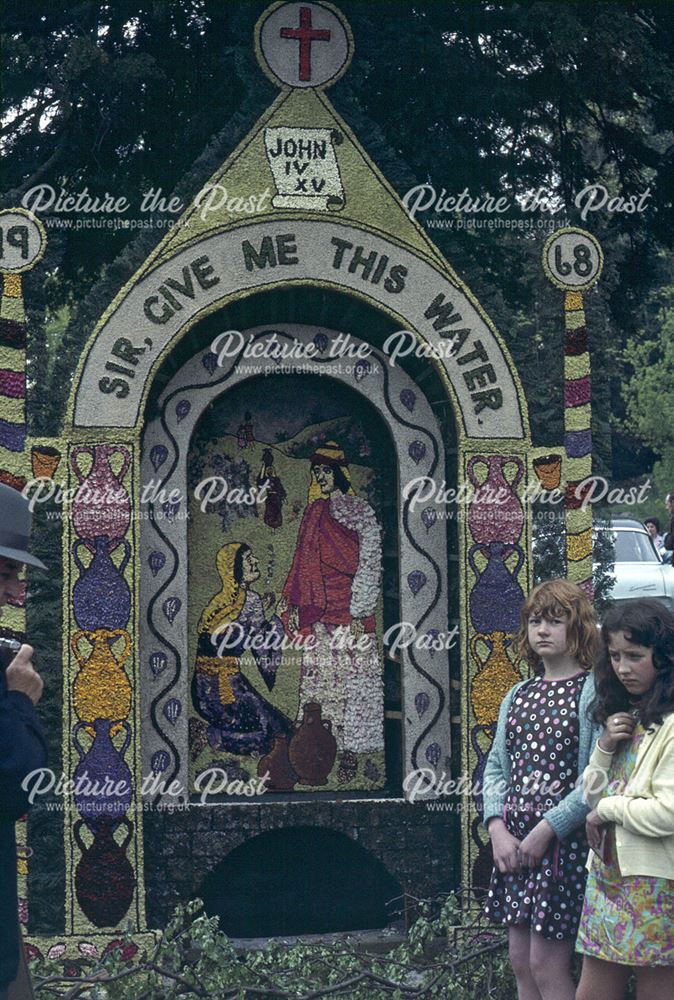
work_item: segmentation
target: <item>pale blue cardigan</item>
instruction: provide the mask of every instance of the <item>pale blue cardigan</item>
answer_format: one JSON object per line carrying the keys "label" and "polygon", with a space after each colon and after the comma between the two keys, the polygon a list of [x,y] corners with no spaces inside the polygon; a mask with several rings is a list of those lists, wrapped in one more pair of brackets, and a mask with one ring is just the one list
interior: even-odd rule
{"label": "pale blue cardigan", "polygon": [[[582,776],[596,742],[602,731],[602,726],[592,722],[588,710],[595,693],[594,677],[590,675],[584,685],[578,708],[579,717],[578,780],[573,789],[555,806],[541,816],[548,821],[558,839],[563,839],[583,822],[590,808],[583,802]],[[506,748],[506,734],[507,720],[514,695],[526,681],[521,681],[514,685],[505,697],[500,708],[495,738],[488,756],[483,779],[483,823],[486,827],[490,819],[497,816],[502,817],[510,785],[511,763]]]}

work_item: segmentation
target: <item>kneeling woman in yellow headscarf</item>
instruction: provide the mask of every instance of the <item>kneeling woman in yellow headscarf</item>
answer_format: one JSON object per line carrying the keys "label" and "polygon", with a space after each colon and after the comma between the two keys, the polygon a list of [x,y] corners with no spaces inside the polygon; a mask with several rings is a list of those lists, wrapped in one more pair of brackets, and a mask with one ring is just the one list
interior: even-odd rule
{"label": "kneeling woman in yellow headscarf", "polygon": [[195,670],[192,683],[193,703],[200,716],[209,722],[208,741],[213,748],[241,755],[270,752],[277,733],[291,733],[294,729],[290,720],[264,698],[240,671],[240,659],[245,649],[250,649],[268,690],[273,689],[281,656],[281,643],[284,633],[283,623],[276,614],[267,619],[262,599],[249,585],[260,577],[259,564],[248,544],[232,543],[221,547],[215,561],[222,581],[222,589],[210,602],[201,616]]}

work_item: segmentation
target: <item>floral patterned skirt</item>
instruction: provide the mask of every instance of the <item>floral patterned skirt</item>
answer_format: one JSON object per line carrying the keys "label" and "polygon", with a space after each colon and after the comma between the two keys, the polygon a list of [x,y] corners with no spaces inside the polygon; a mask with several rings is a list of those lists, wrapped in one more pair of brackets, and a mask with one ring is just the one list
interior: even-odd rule
{"label": "floral patterned skirt", "polygon": [[674,881],[646,876],[621,877],[615,864],[605,866],[593,858],[593,865],[588,877],[585,897],[576,947],[577,951],[605,961],[632,966],[674,966]]}

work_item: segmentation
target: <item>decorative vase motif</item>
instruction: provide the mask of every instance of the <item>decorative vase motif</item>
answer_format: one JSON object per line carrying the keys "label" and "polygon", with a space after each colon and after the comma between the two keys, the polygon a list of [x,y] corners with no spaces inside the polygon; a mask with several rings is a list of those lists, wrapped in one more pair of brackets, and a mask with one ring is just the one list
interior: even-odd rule
{"label": "decorative vase motif", "polygon": [[82,854],[75,871],[75,889],[78,902],[85,916],[97,927],[114,927],[122,920],[131,905],[135,884],[135,878],[132,866],[125,853],[133,833],[133,824],[124,817],[120,822],[128,828],[122,844],[116,842],[113,835],[113,827],[110,822],[101,824],[94,837],[93,843],[87,848],[82,838],[83,820],[78,820],[73,827],[74,838]]}
{"label": "decorative vase motif", "polygon": [[[131,651],[132,643],[130,635],[123,630],[99,629],[91,632],[83,630],[76,632],[71,639],[71,647],[82,668],[74,682],[73,697],[75,712],[81,721],[88,724],[87,731],[90,735],[95,736],[93,725],[98,718],[120,723],[129,716],[131,705],[131,685],[123,667]],[[118,660],[110,647],[112,640],[124,637],[125,644]],[[78,644],[84,636],[94,648],[87,658],[82,653]],[[116,725],[111,731],[112,736],[121,729],[121,725]]]}
{"label": "decorative vase motif", "polygon": [[[80,721],[73,729],[73,743],[80,757],[80,761],[73,775],[76,789],[80,777],[85,790],[74,795],[76,807],[90,830],[95,832],[107,822],[114,830],[130,807],[132,795],[132,778],[130,769],[123,759],[131,738],[131,726],[126,722],[120,723],[125,732],[124,744],[118,751],[113,744],[110,731],[113,724],[109,719],[97,718],[93,725],[95,733],[93,744],[86,753],[79,740],[81,730],[86,724]],[[93,790],[87,795],[87,787]]]}
{"label": "decorative vase motif", "polygon": [[[75,619],[80,628],[90,631],[106,628],[120,629],[127,625],[130,617],[131,600],[130,589],[123,575],[130,556],[131,549],[128,540],[109,541],[99,536],[95,542],[95,550],[88,541],[78,539],[73,546],[73,558],[81,575],[73,588],[73,611]],[[78,554],[79,546],[83,546],[94,556],[90,564],[85,568]],[[119,569],[114,565],[111,553],[121,544],[124,548],[124,554]]]}
{"label": "decorative vase motif", "polygon": [[[73,526],[78,535],[85,540],[93,542],[97,537],[103,537],[110,541],[122,538],[129,528],[131,503],[130,498],[122,483],[130,464],[130,455],[127,449],[120,446],[103,444],[95,446],[78,446],[71,452],[71,466],[80,484],[73,506]],[[88,475],[84,475],[78,465],[78,458],[82,453],[89,454],[94,461]],[[114,474],[110,462],[112,456],[118,453],[122,456],[122,465],[119,473]]]}
{"label": "decorative vase motif", "polygon": [[[481,725],[488,726],[496,722],[503,699],[512,686],[522,678],[507,654],[505,646],[507,637],[504,632],[498,631],[489,635],[477,634],[471,638],[470,647],[472,655],[479,665],[479,670],[471,683],[470,699],[477,722]],[[478,642],[483,642],[491,648],[486,660],[482,660],[478,651]]]}
{"label": "decorative vase motif", "polygon": [[[515,545],[493,542],[489,545],[476,544],[470,548],[467,555],[469,564],[477,579],[469,597],[469,603],[471,618],[477,631],[487,634],[495,632],[515,633],[519,626],[519,610],[524,601],[524,594],[517,580],[524,558],[521,549]],[[477,567],[475,560],[476,552],[487,558],[487,565],[481,573]],[[511,574],[504,561],[513,553],[517,554],[516,567]]]}
{"label": "decorative vase motif", "polygon": [[296,723],[296,731],[290,741],[289,753],[290,763],[297,774],[299,784],[317,786],[326,784],[328,776],[335,762],[337,750],[337,742],[332,733],[331,721],[322,718],[320,703],[310,702],[304,705],[302,724]]}
{"label": "decorative vase motif", "polygon": [[[475,456],[468,461],[467,474],[479,497],[471,503],[467,519],[469,529],[475,541],[482,544],[498,541],[514,544],[520,537],[524,523],[524,510],[516,491],[524,473],[524,466],[522,460],[515,456]],[[481,484],[474,470],[479,462],[487,466],[487,477]],[[510,464],[515,465],[516,470],[511,484],[507,482],[503,470]]]}
{"label": "decorative vase motif", "polygon": [[283,791],[292,791],[299,778],[293,769],[289,757],[288,735],[280,732],[275,738],[272,750],[258,762],[257,773],[259,777],[264,777],[268,772],[269,778],[266,788],[270,791],[276,792]]}

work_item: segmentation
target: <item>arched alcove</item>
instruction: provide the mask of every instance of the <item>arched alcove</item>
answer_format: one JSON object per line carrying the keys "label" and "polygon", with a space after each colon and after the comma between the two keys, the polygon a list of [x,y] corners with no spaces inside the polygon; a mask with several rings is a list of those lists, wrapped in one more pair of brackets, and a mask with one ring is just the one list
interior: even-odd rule
{"label": "arched alcove", "polygon": [[[401,787],[401,680],[398,662],[388,656],[384,641],[400,620],[397,512],[399,489],[393,436],[369,398],[326,373],[257,375],[224,392],[210,403],[191,435],[188,457],[188,650],[192,651],[189,744],[191,787],[209,768],[222,767],[240,780],[257,777],[271,767],[270,792],[320,790],[342,792]],[[363,573],[357,547],[347,555],[354,528],[333,536],[338,529],[332,522],[322,537],[322,571],[307,550],[309,499],[312,457],[332,441],[338,444],[351,485],[347,496],[336,493],[345,517],[364,513],[369,523],[360,526],[381,552],[377,568]],[[243,552],[246,546],[253,579],[243,584],[247,598],[232,629],[230,650],[240,654],[240,670],[227,679],[237,700],[228,708],[207,673],[217,651],[207,634],[200,634],[200,619],[224,584],[217,570],[218,553]],[[301,563],[301,574],[316,570],[316,584],[327,603],[320,618],[326,625],[293,637],[280,606],[294,559]],[[348,609],[339,595],[320,586],[322,578],[334,569],[354,574],[353,587],[371,591],[359,610],[368,615],[372,649],[365,656],[351,651],[355,643],[341,643],[336,622]],[[293,735],[303,720],[307,702],[318,705],[322,725],[336,741],[334,763],[328,737],[326,774],[296,774],[286,756],[304,739]],[[254,645],[267,634],[270,642],[266,653]],[[304,639],[321,647],[310,651]],[[385,728],[384,701],[389,710]]]}
{"label": "arched alcove", "polygon": [[[294,378],[309,409],[320,404],[322,394],[331,400],[326,430],[312,433],[324,445],[344,433],[336,414],[354,421],[347,401],[358,399],[363,421],[355,435],[364,451],[371,450],[378,421],[381,447],[388,447],[389,485],[395,482],[394,523],[388,541],[389,568],[382,581],[376,573],[380,599],[363,610],[364,621],[379,614],[378,643],[382,661],[383,593],[399,597],[399,621],[409,626],[415,640],[396,650],[401,689],[402,753],[396,785],[388,794],[402,795],[401,777],[417,767],[445,770],[449,753],[449,653],[430,647],[429,637],[445,636],[448,631],[448,569],[446,524],[439,518],[428,519],[399,488],[416,476],[445,478],[445,454],[438,423],[422,390],[399,366],[389,366],[381,354],[359,338],[351,338],[354,347],[368,346],[367,360],[334,359],[329,347],[345,334],[322,327],[284,323],[244,330],[242,343],[260,348],[258,355],[281,345],[292,350],[318,344],[319,349]],[[157,400],[158,416],[147,424],[143,441],[143,480],[157,483],[157,500],[148,504],[150,517],[141,523],[141,563],[151,569],[141,579],[142,754],[147,768],[200,794],[205,784],[190,785],[189,756],[195,744],[189,733],[189,705],[196,702],[191,683],[194,664],[195,630],[205,602],[222,585],[214,571],[215,551],[207,557],[189,542],[185,519],[197,481],[214,471],[189,458],[196,427],[208,410],[223,409],[233,421],[224,432],[235,457],[215,456],[234,470],[237,454],[249,451],[246,441],[239,441],[236,426],[247,412],[239,413],[242,398],[254,399],[251,389],[260,375],[258,362],[248,363],[244,348],[221,357],[203,348],[176,371]],[[356,761],[337,731],[337,755],[334,761],[332,790],[374,790],[385,787],[383,745],[378,760]],[[306,416],[297,425],[291,446],[303,460],[295,517],[304,516],[309,461],[314,448],[301,436],[307,431]],[[292,539],[289,550],[266,559],[265,567],[277,601],[280,585],[294,564]],[[231,750],[233,745],[202,709],[202,720],[193,718],[193,738],[205,717],[208,723],[200,737],[216,751]],[[283,711],[287,735],[303,718],[301,703],[290,711],[287,702],[274,707]],[[273,392],[274,381],[286,377],[270,357],[262,359],[267,371],[266,394]],[[224,688],[218,680],[218,704],[234,704],[238,698],[227,678]],[[240,778],[242,760],[208,755],[210,766],[233,767]],[[368,519],[374,524],[377,514],[363,500],[349,502]],[[246,541],[239,529],[222,536],[225,548]],[[266,446],[286,462],[292,461],[266,431]],[[298,780],[297,789],[319,790],[326,776],[317,781]],[[317,654],[314,673],[329,670],[328,658]],[[362,765],[356,784],[344,775],[352,765]],[[256,518],[257,524],[273,549],[273,534]],[[205,572],[210,582],[200,592],[201,583],[189,584]],[[253,748],[261,758],[273,748],[265,743]],[[251,486],[251,470],[246,466],[245,486]],[[266,629],[276,616],[268,613],[263,620]],[[282,571],[276,575],[271,563],[283,562]],[[367,558],[382,561],[381,549]],[[221,671],[221,664],[207,663],[206,668]],[[283,417],[288,420],[292,391]],[[301,667],[303,677],[307,658],[303,651]],[[367,489],[367,476],[361,479],[360,490]],[[293,783],[277,791],[294,791]],[[285,633],[294,631],[285,620]],[[260,703],[260,688],[253,697]],[[172,490],[180,500],[171,501]],[[353,521],[351,533],[359,531]]]}
{"label": "arched alcove", "polygon": [[398,915],[401,902],[402,887],[376,857],[345,834],[324,828],[301,826],[272,830],[253,837],[234,849],[204,878],[201,893],[208,915],[219,917],[221,929],[230,936],[242,938],[312,934],[382,928]]}

